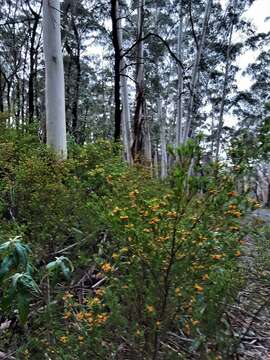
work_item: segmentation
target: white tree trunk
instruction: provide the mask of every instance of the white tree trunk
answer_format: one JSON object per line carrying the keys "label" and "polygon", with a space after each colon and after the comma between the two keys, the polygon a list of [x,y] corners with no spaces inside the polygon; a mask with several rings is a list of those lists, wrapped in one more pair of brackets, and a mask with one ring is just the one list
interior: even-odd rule
{"label": "white tree trunk", "polygon": [[154,176],[157,178],[159,178],[159,171],[158,156],[158,150],[156,145],[154,152]]}
{"label": "white tree trunk", "polygon": [[166,123],[166,113],[162,111],[162,107],[161,100],[159,97],[158,102],[158,114],[160,126],[160,135],[161,155],[161,179],[165,179],[167,177],[168,173],[168,161],[167,156],[166,137],[166,127],[165,129]]}
{"label": "white tree trunk", "polygon": [[191,126],[193,110],[194,101],[196,89],[199,76],[199,67],[204,46],[206,37],[206,32],[212,4],[212,0],[207,0],[204,17],[201,36],[193,67],[191,80],[190,87],[190,96],[189,100],[187,116],[185,128],[183,141],[186,141],[189,136]]}
{"label": "white tree trunk", "polygon": [[[183,112],[183,100],[182,102],[183,96],[183,70],[179,63],[178,66],[178,80],[177,101],[177,110],[176,131],[176,145],[177,147],[181,145],[183,140],[183,136],[182,132],[183,132],[182,126]],[[183,23],[182,4],[182,0],[180,0],[179,19],[178,33],[177,46],[178,59],[182,62],[182,49],[183,43],[182,45],[183,39]]]}
{"label": "white tree trunk", "polygon": [[[122,128],[124,148],[125,156],[128,163],[132,164],[131,144],[132,142],[130,127],[131,120],[130,117],[130,111],[128,94],[128,90],[126,72],[126,67],[125,60],[123,57],[121,58],[120,69],[121,94],[122,100]],[[121,12],[119,9],[119,2],[117,2],[118,25],[117,29],[118,33],[118,40],[119,46],[121,50],[121,57],[123,54],[123,49],[122,45],[123,39],[122,29]]]}
{"label": "white tree trunk", "polygon": [[46,121],[47,143],[58,155],[62,159],[66,159],[67,155],[66,128],[65,109],[64,69],[63,66],[63,59],[61,45],[60,16],[60,0],[43,0],[43,42],[45,62],[45,75],[46,115]]}
{"label": "white tree trunk", "polygon": [[216,149],[215,160],[217,161],[219,160],[220,144],[222,132],[223,124],[223,120],[224,110],[226,95],[228,84],[229,77],[229,73],[231,62],[230,56],[231,48],[231,44],[234,25],[232,22],[229,35],[228,46],[226,56],[226,66],[224,75],[224,79],[222,97],[220,110],[218,123],[218,127],[216,145]]}

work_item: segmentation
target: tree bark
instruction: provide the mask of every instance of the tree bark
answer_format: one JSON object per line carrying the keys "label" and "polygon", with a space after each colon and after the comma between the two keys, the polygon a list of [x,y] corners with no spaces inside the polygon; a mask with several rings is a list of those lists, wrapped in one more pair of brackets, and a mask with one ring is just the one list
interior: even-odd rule
{"label": "tree bark", "polygon": [[193,113],[194,100],[196,92],[196,89],[198,81],[200,68],[199,67],[204,46],[206,37],[206,33],[210,14],[212,4],[212,0],[207,0],[204,17],[201,36],[194,62],[193,67],[190,85],[190,95],[187,115],[183,141],[186,142],[187,138],[191,136],[192,130],[191,128]]}
{"label": "tree bark", "polygon": [[168,161],[167,157],[166,138],[166,131],[165,127],[166,119],[166,115],[162,110],[161,100],[159,97],[158,102],[158,114],[160,126],[160,135],[161,155],[161,179],[165,179],[167,177],[168,173]]}
{"label": "tree bark", "polygon": [[137,41],[136,49],[137,53],[136,58],[136,99],[134,119],[134,139],[132,147],[132,151],[133,161],[143,163],[144,161],[143,157],[144,137],[144,105],[145,101],[144,96],[144,45],[142,40],[144,35],[143,36],[144,14],[144,0],[139,0],[137,12],[137,36],[136,43]]}
{"label": "tree bark", "polygon": [[37,58],[36,53],[37,50],[35,46],[37,31],[38,26],[40,17],[40,15],[32,10],[32,13],[34,17],[34,20],[32,29],[30,37],[29,61],[29,73],[28,94],[28,103],[29,123],[32,124],[34,119],[35,105],[34,84],[36,76],[36,75],[35,71]]}
{"label": "tree bark", "polygon": [[58,155],[62,159],[66,159],[67,155],[66,130],[65,113],[65,101],[64,78],[63,59],[61,47],[60,16],[60,0],[43,0],[43,42],[45,62],[45,74],[46,114],[46,123],[47,143]]}
{"label": "tree bark", "polygon": [[119,4],[118,0],[117,1],[117,10],[118,24],[117,29],[118,37],[118,41],[120,49],[120,54],[121,58],[120,63],[120,82],[121,86],[120,91],[121,91],[122,109],[121,116],[122,114],[122,129],[123,139],[125,158],[128,163],[132,164],[131,146],[131,142],[130,119],[130,111],[128,93],[128,89],[126,71],[126,67],[125,60],[123,56],[123,45],[122,47],[123,38],[122,29],[121,12],[119,8]]}
{"label": "tree bark", "polygon": [[216,147],[215,159],[217,162],[219,158],[220,144],[223,125],[223,120],[224,110],[226,95],[228,84],[229,73],[231,62],[230,55],[231,49],[231,45],[233,30],[233,22],[230,29],[226,59],[226,66],[224,75],[224,79],[222,95],[220,110],[218,124]]}
{"label": "tree bark", "polygon": [[120,73],[121,55],[121,51],[119,42],[118,29],[119,25],[118,24],[119,20],[118,7],[118,0],[111,0],[111,8],[112,30],[112,38],[115,56],[114,57],[114,93],[115,111],[115,115],[114,119],[115,121],[114,140],[119,142],[121,133],[121,111],[120,88]]}
{"label": "tree bark", "polygon": [[[176,145],[177,147],[181,145],[183,140],[183,136],[182,132],[183,132],[182,126],[183,112],[183,100],[182,102],[183,96],[183,70],[179,63],[177,64],[178,70],[178,79],[177,100],[177,110],[176,131]],[[182,64],[183,32],[183,23],[182,4],[182,0],[180,0],[179,18],[178,37],[177,50],[178,58]]]}

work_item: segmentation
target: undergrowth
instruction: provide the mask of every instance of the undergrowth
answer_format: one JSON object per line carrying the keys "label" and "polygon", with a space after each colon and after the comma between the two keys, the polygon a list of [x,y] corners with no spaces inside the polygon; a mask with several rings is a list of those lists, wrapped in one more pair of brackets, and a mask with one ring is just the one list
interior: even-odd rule
{"label": "undergrowth", "polygon": [[[167,343],[168,337],[171,332],[191,339],[187,351],[196,352],[202,358],[210,359],[227,358],[231,348],[229,326],[224,317],[225,306],[234,300],[241,285],[242,277],[238,259],[241,255],[241,243],[248,230],[241,226],[241,219],[248,209],[258,205],[236,193],[234,189],[235,180],[230,170],[220,165],[202,166],[200,148],[197,142],[190,142],[171,154],[177,164],[168,179],[162,182],[153,178],[150,171],[138,167],[128,168],[121,158],[121,148],[106,141],[80,146],[70,144],[69,159],[60,163],[51,152],[32,135],[11,131],[0,136],[0,232],[1,244],[20,234],[23,242],[32,249],[33,276],[41,292],[31,297],[27,323],[22,325],[17,318],[17,305],[5,313],[1,303],[2,321],[10,320],[14,325],[0,335],[0,350],[6,352],[15,349],[18,359],[130,359],[176,359],[185,357]],[[71,263],[75,270],[67,276],[61,271],[49,275],[47,263],[60,264],[59,256],[64,256],[61,260]],[[195,162],[193,172],[189,171],[191,162]]]}

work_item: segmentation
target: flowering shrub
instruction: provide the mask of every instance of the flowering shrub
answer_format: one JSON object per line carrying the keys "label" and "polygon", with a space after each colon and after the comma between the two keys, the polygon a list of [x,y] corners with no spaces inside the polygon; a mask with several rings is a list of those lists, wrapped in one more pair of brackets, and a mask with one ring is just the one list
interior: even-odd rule
{"label": "flowering shrub", "polygon": [[[104,281],[83,304],[74,301],[72,296],[64,299],[66,308],[64,318],[69,327],[68,334],[72,334],[72,329],[76,328],[82,337],[85,351],[98,357],[115,356],[127,352],[138,358],[148,358],[159,359],[169,331],[186,335],[194,339],[191,346],[203,355],[209,351],[208,345],[211,344],[211,353],[218,355],[229,351],[228,326],[223,315],[228,302],[233,301],[241,282],[241,274],[238,259],[241,255],[241,246],[245,233],[241,226],[242,217],[250,204],[234,191],[234,179],[224,170],[220,169],[218,175],[215,170],[208,169],[208,175],[203,180],[199,175],[188,176],[185,168],[177,167],[168,185],[152,179],[147,172],[130,170],[117,177],[111,176],[109,183],[110,191],[99,200],[94,196],[95,206],[111,235],[111,240],[105,243],[94,258],[99,270],[99,275]],[[73,348],[72,336],[67,336],[66,347]]]}

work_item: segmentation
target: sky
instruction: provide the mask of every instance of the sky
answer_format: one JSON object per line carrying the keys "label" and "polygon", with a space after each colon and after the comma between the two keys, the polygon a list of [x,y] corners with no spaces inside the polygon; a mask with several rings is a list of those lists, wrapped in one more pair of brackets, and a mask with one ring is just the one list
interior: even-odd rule
{"label": "sky", "polygon": [[[256,0],[246,13],[244,14],[244,18],[251,20],[256,27],[258,32],[270,32],[270,0]],[[247,51],[241,55],[238,59],[237,63],[240,68],[244,70],[248,64],[256,60],[256,58],[259,52],[257,51]],[[248,76],[242,76],[239,73],[238,78],[239,87],[242,91],[248,89],[252,83]],[[264,20],[269,16],[269,20]]]}
{"label": "sky", "polygon": [[[245,19],[250,20],[256,27],[258,33],[263,32],[270,32],[270,0],[256,0],[253,4],[249,9],[243,16]],[[257,56],[259,55],[260,51],[252,51],[250,50],[240,55],[237,60],[237,64],[243,72],[249,64],[255,61]],[[240,71],[236,77],[239,89],[243,91],[248,89],[252,85],[252,81],[248,75],[243,75]],[[236,119],[229,114],[224,115],[224,122],[226,126],[233,126],[237,123]],[[269,16],[269,20],[265,19]],[[269,49],[270,52],[270,46]]]}

